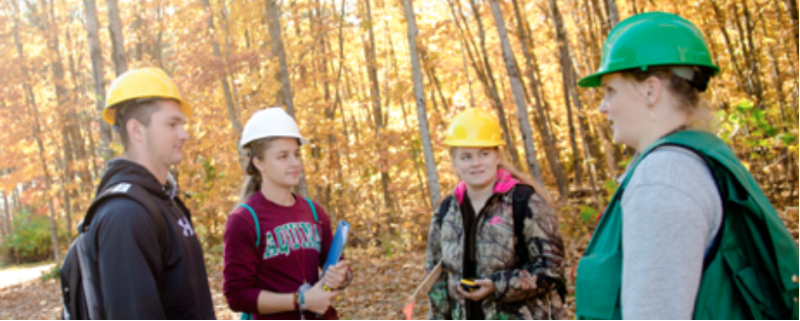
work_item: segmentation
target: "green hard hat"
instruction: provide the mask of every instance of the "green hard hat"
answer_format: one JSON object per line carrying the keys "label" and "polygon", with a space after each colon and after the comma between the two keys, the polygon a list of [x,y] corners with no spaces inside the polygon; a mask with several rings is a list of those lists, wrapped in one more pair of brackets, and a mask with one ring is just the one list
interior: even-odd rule
{"label": "green hard hat", "polygon": [[644,70],[651,66],[673,65],[696,66],[709,68],[714,76],[718,73],[719,67],[713,64],[708,47],[703,35],[697,27],[686,19],[674,14],[662,12],[649,12],[635,15],[619,23],[610,33],[604,45],[600,67],[595,73],[579,80],[578,84],[582,87],[597,87],[601,85],[601,76],[620,71],[637,68]]}

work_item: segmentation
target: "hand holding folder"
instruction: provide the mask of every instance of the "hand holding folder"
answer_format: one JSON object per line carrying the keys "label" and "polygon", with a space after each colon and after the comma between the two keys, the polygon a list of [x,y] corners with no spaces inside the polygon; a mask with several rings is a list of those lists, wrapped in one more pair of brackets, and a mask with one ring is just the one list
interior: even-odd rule
{"label": "hand holding folder", "polygon": [[350,228],[350,224],[344,221],[339,221],[336,231],[336,233],[332,241],[328,254],[327,258],[323,267],[323,276],[329,267],[334,265],[339,262],[342,256],[344,248],[346,244]]}

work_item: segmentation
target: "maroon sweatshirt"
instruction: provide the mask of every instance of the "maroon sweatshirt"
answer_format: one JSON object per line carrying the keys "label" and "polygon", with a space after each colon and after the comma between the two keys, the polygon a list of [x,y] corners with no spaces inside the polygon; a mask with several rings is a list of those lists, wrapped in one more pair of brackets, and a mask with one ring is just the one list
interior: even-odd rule
{"label": "maroon sweatshirt", "polygon": [[[256,249],[256,229],[252,215],[246,208],[240,206],[233,211],[227,221],[224,236],[224,278],[223,291],[231,310],[251,313],[254,319],[300,319],[300,314],[296,311],[291,311],[267,315],[258,315],[257,304],[259,293],[263,290],[279,293],[296,293],[305,279],[312,287],[319,279],[319,270],[324,263],[332,241],[332,235],[329,217],[322,207],[314,203],[318,220],[315,222],[310,206],[304,197],[295,195],[295,204],[290,207],[283,207],[268,200],[258,191],[245,202],[256,212],[261,233],[259,243]],[[305,319],[320,319],[314,313],[306,312]],[[331,308],[325,316],[326,318],[335,317],[335,311]]]}

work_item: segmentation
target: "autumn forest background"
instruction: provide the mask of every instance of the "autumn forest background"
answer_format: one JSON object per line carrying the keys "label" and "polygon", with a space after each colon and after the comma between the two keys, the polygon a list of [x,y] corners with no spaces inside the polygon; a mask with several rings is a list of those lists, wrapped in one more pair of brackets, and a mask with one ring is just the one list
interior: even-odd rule
{"label": "autumn forest background", "polygon": [[[184,147],[184,162],[172,169],[192,213],[198,236],[204,246],[218,317],[233,318],[221,294],[221,242],[227,214],[237,204],[244,156],[236,146],[243,125],[256,110],[280,105],[296,118],[310,145],[303,148],[305,178],[297,191],[320,203],[335,220],[345,220],[354,225],[348,254],[359,278],[336,304],[343,318],[401,318],[400,310],[423,275],[424,248],[433,208],[457,183],[443,139],[450,119],[459,111],[472,107],[488,109],[500,119],[511,162],[546,185],[556,199],[568,257],[565,269],[570,279],[598,217],[616,187],[615,178],[622,173],[633,152],[611,142],[608,122],[596,111],[603,96],[599,90],[578,88],[575,81],[597,69],[604,39],[619,21],[639,12],[658,11],[677,12],[704,31],[714,62],[722,68],[704,97],[715,112],[712,131],[729,143],[760,184],[797,240],[798,202],[798,0],[296,0],[4,0],[0,6],[0,170],[0,266],[61,259],[76,233],[75,226],[90,205],[107,160],[123,155],[117,136],[99,117],[106,90],[116,76],[132,68],[159,67],[171,75],[195,110],[186,127],[192,139]],[[0,318],[57,318],[61,300],[55,280],[0,289],[3,306]],[[414,317],[424,317],[426,308],[423,302]]]}

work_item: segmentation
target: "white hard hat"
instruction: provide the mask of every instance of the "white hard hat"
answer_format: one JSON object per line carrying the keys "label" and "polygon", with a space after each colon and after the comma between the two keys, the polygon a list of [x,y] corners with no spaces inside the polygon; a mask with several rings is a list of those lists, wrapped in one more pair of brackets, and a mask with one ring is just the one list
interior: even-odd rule
{"label": "white hard hat", "polygon": [[294,119],[289,115],[280,107],[272,107],[255,112],[245,125],[239,145],[241,149],[249,143],[253,141],[269,137],[291,137],[299,139],[302,145],[310,142],[301,136],[299,130],[298,126]]}

